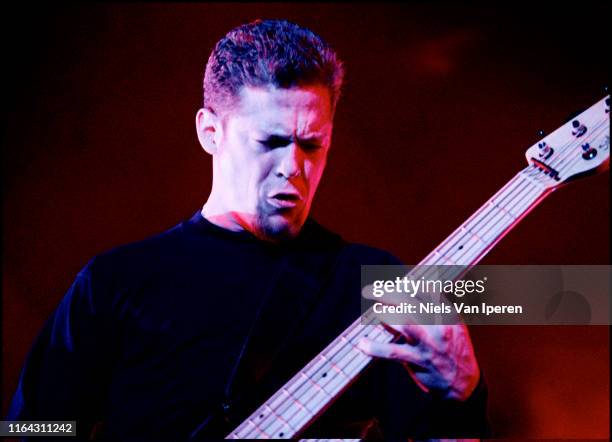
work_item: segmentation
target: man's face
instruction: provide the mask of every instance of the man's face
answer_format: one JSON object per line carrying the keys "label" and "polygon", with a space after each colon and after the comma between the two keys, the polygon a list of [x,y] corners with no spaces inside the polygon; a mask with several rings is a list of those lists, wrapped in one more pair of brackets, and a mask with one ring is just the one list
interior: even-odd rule
{"label": "man's face", "polygon": [[325,167],[332,134],[333,120],[329,91],[325,86],[314,85],[288,89],[243,87],[237,105],[218,120],[213,157],[213,188],[210,199],[218,214],[263,238],[277,240],[297,235],[307,218],[313,198]]}

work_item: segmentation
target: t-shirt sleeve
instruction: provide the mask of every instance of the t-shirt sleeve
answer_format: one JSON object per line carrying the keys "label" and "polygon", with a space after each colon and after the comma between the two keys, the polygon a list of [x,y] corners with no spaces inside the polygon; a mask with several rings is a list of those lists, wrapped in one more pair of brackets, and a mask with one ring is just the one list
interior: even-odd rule
{"label": "t-shirt sleeve", "polygon": [[95,257],[78,275],[36,339],[27,357],[7,416],[7,420],[77,420],[77,435],[83,436],[89,432],[96,421],[101,419],[104,408],[111,358],[111,339],[112,331],[105,317],[106,313],[100,303],[100,294],[93,282],[92,269]]}

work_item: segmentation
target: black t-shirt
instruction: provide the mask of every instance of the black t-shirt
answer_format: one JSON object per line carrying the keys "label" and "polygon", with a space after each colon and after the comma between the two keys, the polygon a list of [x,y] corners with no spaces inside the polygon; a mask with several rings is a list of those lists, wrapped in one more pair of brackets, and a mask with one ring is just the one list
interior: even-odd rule
{"label": "black t-shirt", "polygon": [[[208,222],[198,211],[193,217],[156,236],[97,255],[83,268],[36,340],[27,358],[7,420],[76,420],[78,436],[126,440],[174,440],[222,438],[287,381],[360,315],[360,265],[400,263],[386,251],[347,242],[309,219],[296,239],[277,245],[259,240],[247,232],[231,232]],[[364,375],[307,430],[303,437],[359,437],[367,426],[370,434],[389,436],[476,436],[486,434],[486,389],[482,380],[474,394],[464,403],[439,400],[419,390],[400,363],[377,360]]]}

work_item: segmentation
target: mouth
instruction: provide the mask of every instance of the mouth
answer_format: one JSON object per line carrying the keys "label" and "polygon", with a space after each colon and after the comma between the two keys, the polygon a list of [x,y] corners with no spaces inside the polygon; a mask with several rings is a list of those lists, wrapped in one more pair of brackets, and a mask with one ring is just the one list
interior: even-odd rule
{"label": "mouth", "polygon": [[292,208],[297,206],[301,203],[302,199],[301,195],[295,192],[280,192],[271,194],[267,198],[268,202],[273,206],[280,209],[287,209]]}

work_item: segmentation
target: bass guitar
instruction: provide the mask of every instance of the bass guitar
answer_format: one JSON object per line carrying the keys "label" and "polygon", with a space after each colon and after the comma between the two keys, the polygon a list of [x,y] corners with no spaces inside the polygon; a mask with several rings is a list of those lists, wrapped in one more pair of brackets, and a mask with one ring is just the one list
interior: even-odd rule
{"label": "bass guitar", "polygon": [[[526,152],[528,165],[511,179],[465,222],[427,256],[418,265],[448,265],[470,267],[479,262],[514,226],[555,189],[578,178],[607,169],[609,162],[610,139],[609,110],[610,97],[607,96],[530,147]],[[227,439],[243,439],[266,438],[285,439],[297,437],[341,395],[373,359],[358,349],[356,345],[361,338],[365,337],[378,342],[391,342],[396,337],[381,325],[368,325],[364,317],[372,313],[371,309],[354,322],[301,370],[236,428],[227,435]]]}

